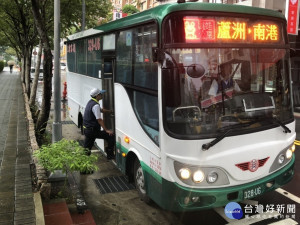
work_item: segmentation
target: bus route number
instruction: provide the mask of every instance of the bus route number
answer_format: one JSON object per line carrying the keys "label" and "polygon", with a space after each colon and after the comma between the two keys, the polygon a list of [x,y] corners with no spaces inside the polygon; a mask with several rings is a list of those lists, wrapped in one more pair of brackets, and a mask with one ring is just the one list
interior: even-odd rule
{"label": "bus route number", "polygon": [[261,194],[262,193],[262,189],[261,187],[258,187],[244,191],[244,199],[249,199]]}

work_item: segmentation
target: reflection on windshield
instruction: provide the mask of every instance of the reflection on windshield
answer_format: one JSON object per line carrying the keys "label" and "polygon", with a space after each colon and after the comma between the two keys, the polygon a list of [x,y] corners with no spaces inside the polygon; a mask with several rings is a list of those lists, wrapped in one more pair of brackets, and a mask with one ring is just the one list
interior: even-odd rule
{"label": "reflection on windshield", "polygon": [[[290,97],[289,72],[288,63],[285,49],[248,49],[228,48],[226,49],[169,49],[168,51],[177,64],[175,68],[164,68],[162,76],[163,80],[165,111],[166,128],[173,133],[180,135],[215,135],[219,129],[253,121],[259,121],[249,126],[241,126],[241,129],[246,130],[258,127],[269,126],[271,123],[265,122],[263,118],[269,119],[275,117],[282,122],[292,118],[291,102]],[[170,92],[170,86],[175,88]],[[180,94],[172,95],[175,91]]]}

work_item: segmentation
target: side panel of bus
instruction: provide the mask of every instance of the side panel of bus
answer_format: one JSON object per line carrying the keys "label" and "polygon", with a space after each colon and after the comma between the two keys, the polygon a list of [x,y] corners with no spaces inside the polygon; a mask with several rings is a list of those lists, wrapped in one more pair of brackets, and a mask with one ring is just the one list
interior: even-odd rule
{"label": "side panel of bus", "polygon": [[77,125],[78,125],[80,117],[81,115],[83,118],[84,109],[87,103],[90,99],[90,95],[89,94],[91,89],[96,88],[100,88],[100,90],[102,86],[102,82],[101,79],[94,78],[82,75],[76,73],[68,72],[67,75],[68,91],[67,89],[68,95],[68,101],[69,115],[73,122]]}

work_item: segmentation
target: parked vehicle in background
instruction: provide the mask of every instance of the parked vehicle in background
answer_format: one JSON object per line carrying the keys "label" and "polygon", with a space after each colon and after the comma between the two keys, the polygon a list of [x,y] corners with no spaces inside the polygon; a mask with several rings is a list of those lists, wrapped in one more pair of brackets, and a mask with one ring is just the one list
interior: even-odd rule
{"label": "parked vehicle in background", "polygon": [[[33,67],[31,67],[30,74],[30,80],[32,81],[34,79],[35,73],[35,68]],[[43,68],[40,68],[38,80],[43,80]]]}
{"label": "parked vehicle in background", "polygon": [[66,70],[66,63],[60,63],[60,66],[61,70]]}

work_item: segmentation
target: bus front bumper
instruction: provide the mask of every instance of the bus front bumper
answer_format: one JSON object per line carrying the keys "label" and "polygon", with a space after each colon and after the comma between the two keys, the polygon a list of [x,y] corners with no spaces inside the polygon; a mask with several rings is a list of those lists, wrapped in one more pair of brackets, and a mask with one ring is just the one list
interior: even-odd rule
{"label": "bus front bumper", "polygon": [[164,208],[173,211],[192,211],[212,208],[224,206],[229,202],[240,202],[246,199],[250,199],[276,189],[289,182],[293,178],[294,171],[295,155],[292,159],[285,167],[274,173],[262,179],[245,184],[236,186],[220,188],[202,189],[188,188],[175,183],[170,182],[163,179],[162,183],[162,187],[164,195],[160,200],[162,201],[160,205]]}

